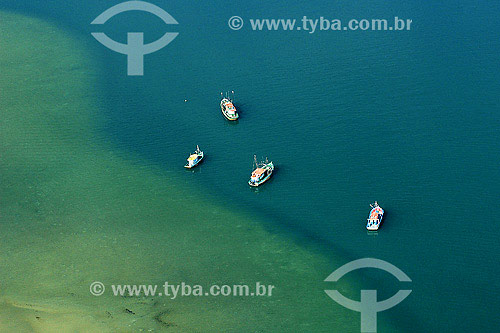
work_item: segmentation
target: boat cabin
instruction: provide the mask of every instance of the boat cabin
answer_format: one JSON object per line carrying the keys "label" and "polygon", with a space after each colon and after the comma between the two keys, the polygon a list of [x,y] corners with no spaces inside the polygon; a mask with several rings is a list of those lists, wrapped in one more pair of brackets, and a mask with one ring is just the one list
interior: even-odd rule
{"label": "boat cabin", "polygon": [[258,168],[252,172],[251,179],[253,181],[257,181],[261,179],[265,174],[265,169],[261,168]]}

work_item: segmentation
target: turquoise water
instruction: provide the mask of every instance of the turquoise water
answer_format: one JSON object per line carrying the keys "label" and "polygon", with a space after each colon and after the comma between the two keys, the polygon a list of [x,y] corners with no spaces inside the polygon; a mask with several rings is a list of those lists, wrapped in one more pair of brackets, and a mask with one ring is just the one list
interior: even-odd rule
{"label": "turquoise water", "polygon": [[[497,61],[500,50],[498,3],[491,1],[458,1],[405,3],[356,1],[347,4],[318,1],[313,4],[294,1],[284,4],[233,2],[212,3],[155,1],[179,21],[179,27],[167,27],[181,35],[166,48],[145,58],[145,77],[126,77],[126,58],[96,44],[93,55],[101,61],[98,83],[105,122],[98,130],[118,149],[140,155],[143,164],[161,168],[185,186],[196,188],[232,211],[242,211],[260,219],[267,230],[313,241],[326,256],[333,252],[347,261],[364,257],[375,257],[395,264],[412,278],[413,294],[398,307],[378,315],[381,321],[394,322],[401,331],[493,331],[500,326],[496,312],[500,307],[498,254],[500,250],[493,208],[498,197],[500,68]],[[247,26],[239,31],[230,31],[226,20],[234,14],[246,18],[295,18],[324,16],[334,18],[412,18],[412,31],[396,32],[252,32]],[[45,4],[44,2],[1,3],[0,8],[45,18],[92,42],[90,21],[112,4],[95,1]],[[127,31],[144,31],[148,40],[154,40],[166,31],[162,22],[145,14],[123,14],[128,20],[111,19],[103,31],[123,42]],[[278,167],[272,180],[257,191],[247,187],[253,155],[271,158]],[[378,236],[368,236],[364,228],[370,202],[378,199],[388,215]],[[220,91],[234,90],[241,120],[231,125],[222,118],[218,105]],[[391,278],[368,271],[360,277],[370,286],[377,286],[382,298],[390,297],[398,287]],[[185,157],[198,144],[206,152],[207,158],[195,173],[182,170]]]}

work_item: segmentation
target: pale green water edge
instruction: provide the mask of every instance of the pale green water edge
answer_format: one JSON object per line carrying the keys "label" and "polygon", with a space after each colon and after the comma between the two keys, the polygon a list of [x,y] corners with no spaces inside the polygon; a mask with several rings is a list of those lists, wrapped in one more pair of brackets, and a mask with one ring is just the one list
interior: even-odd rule
{"label": "pale green water edge", "polygon": [[[338,306],[324,294],[326,274],[337,268],[331,260],[302,247],[285,236],[268,233],[254,217],[236,213],[203,197],[202,193],[180,186],[162,172],[106,145],[94,129],[100,125],[99,92],[94,88],[99,78],[98,66],[85,50],[82,42],[57,28],[40,20],[0,12],[0,69],[0,175],[0,332],[124,332],[144,330],[201,331],[305,331],[359,332],[359,315]],[[108,293],[100,297],[91,296],[87,288],[95,279],[106,284],[183,282],[200,285],[246,283],[251,285],[258,281],[276,286],[274,297],[266,298],[235,297],[133,298],[113,297]],[[350,286],[343,282],[341,291],[351,292]],[[379,329],[392,330],[379,321]]]}

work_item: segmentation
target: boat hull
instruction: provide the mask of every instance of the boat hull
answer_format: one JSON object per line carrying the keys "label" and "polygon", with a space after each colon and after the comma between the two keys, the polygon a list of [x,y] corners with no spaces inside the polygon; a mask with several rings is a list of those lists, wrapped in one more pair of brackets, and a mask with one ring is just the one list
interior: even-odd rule
{"label": "boat hull", "polygon": [[380,207],[378,206],[374,208],[370,211],[369,219],[368,217],[366,228],[369,231],[378,231],[382,223],[384,214],[384,210]]}
{"label": "boat hull", "polygon": [[197,166],[202,162],[204,158],[204,154],[202,154],[200,159],[195,163],[193,165],[189,165],[189,163],[185,165],[184,164],[184,168],[189,169],[191,169]]}
{"label": "boat hull", "polygon": [[263,184],[271,178],[273,172],[271,171],[267,176],[260,181],[258,182],[254,182],[248,181],[248,184],[253,187],[257,187]]}
{"label": "boat hull", "polygon": [[226,112],[225,111],[222,107],[221,110],[221,111],[224,117],[225,118],[230,121],[235,121],[239,119],[239,115],[237,113],[236,117],[232,117]]}
{"label": "boat hull", "polygon": [[373,226],[367,226],[367,230],[370,231],[378,231],[380,227],[380,226],[382,223],[382,218],[381,218],[379,223],[377,225]]}

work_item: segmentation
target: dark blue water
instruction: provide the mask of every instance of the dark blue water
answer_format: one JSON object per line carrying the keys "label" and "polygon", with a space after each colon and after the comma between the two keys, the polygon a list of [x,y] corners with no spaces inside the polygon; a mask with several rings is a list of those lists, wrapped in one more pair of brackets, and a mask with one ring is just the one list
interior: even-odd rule
{"label": "dark blue water", "polygon": [[[146,41],[154,41],[167,30],[181,33],[168,47],[145,58],[145,77],[126,77],[126,57],[109,51],[96,42],[95,52],[102,57],[102,87],[107,123],[101,129],[118,148],[139,153],[147,162],[163,166],[188,185],[197,187],[229,207],[266,217],[268,227],[312,238],[326,251],[338,251],[348,260],[370,256],[389,261],[407,273],[413,280],[411,296],[397,308],[378,316],[394,320],[403,331],[496,331],[500,324],[496,313],[500,308],[497,214],[493,211],[498,197],[499,174],[500,76],[499,2],[489,1],[459,1],[399,3],[380,1],[285,3],[226,1],[217,3],[154,1],[178,20],[179,26],[166,26],[158,19],[143,13],[123,13],[124,21],[114,17],[102,30],[123,43],[128,31],[145,31]],[[333,19],[392,18],[396,16],[413,20],[412,30],[399,32],[355,31],[346,32],[318,31],[313,35],[302,31],[255,32],[247,25],[240,31],[229,30],[226,19],[234,15],[248,18],[276,18],[327,17]],[[71,31],[92,40],[90,21],[115,2],[23,2],[5,2],[1,7],[51,19]],[[272,180],[256,191],[247,186],[254,154],[271,159],[278,167]],[[378,200],[388,214],[378,236],[368,236],[364,228],[370,202]],[[235,103],[242,117],[236,125],[223,120],[219,110],[220,91],[235,90]],[[206,162],[194,173],[184,171],[181,165],[197,144],[206,152]],[[387,294],[395,288],[391,281],[379,281]]]}

